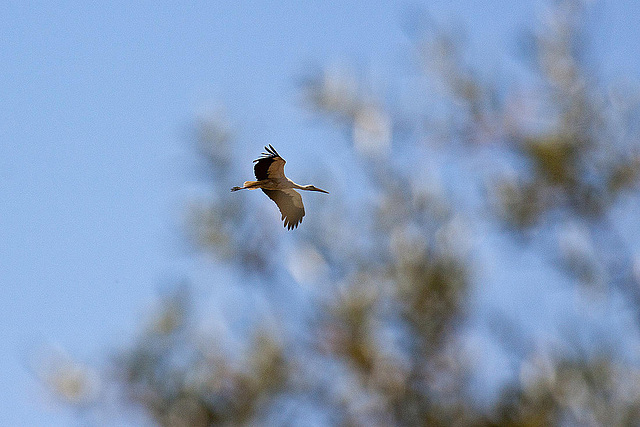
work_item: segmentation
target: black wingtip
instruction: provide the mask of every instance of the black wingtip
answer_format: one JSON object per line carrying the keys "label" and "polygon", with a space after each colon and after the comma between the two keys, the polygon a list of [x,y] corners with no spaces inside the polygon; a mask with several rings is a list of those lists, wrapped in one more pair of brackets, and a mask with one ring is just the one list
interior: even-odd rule
{"label": "black wingtip", "polygon": [[265,150],[267,150],[267,152],[274,156],[279,156],[279,155],[275,149],[270,143],[267,148],[267,146],[265,146]]}
{"label": "black wingtip", "polygon": [[280,156],[270,143],[268,146],[264,146],[264,148],[265,152],[261,153],[262,158],[254,160],[255,163],[263,158],[267,158],[280,157]]}
{"label": "black wingtip", "polygon": [[294,223],[287,218],[285,219],[283,216],[284,221],[283,226],[289,230],[292,230],[297,228],[302,221],[303,220],[300,220],[296,223]]}

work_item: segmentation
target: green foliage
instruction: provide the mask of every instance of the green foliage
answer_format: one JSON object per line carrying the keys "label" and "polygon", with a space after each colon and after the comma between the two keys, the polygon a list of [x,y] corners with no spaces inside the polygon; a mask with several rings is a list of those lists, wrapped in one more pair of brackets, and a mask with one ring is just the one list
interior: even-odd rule
{"label": "green foliage", "polygon": [[117,369],[116,377],[125,388],[127,400],[143,408],[159,425],[180,426],[204,426],[220,423],[245,424],[255,417],[262,405],[286,386],[288,365],[279,342],[267,331],[258,330],[242,360],[231,360],[214,337],[194,336],[189,317],[190,309],[185,305],[188,297],[183,289],[165,300],[151,325],[130,350],[121,355],[115,364]]}

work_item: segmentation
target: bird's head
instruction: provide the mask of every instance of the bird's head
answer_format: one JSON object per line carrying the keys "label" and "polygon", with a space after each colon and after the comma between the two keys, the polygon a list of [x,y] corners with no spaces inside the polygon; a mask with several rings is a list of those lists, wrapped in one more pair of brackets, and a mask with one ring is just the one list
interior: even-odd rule
{"label": "bird's head", "polygon": [[311,191],[316,191],[324,193],[329,194],[329,192],[316,187],[312,185],[308,185],[303,189]]}

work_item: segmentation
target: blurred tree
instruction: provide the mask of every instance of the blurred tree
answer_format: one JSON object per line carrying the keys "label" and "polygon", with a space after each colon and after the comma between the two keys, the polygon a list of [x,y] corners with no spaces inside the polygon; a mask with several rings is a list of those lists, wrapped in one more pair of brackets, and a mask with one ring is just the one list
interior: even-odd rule
{"label": "blurred tree", "polygon": [[[297,232],[287,234],[288,253],[276,228],[278,216],[270,203],[262,203],[274,216],[262,215],[261,198],[239,198],[227,190],[246,177],[247,165],[239,165],[233,154],[234,137],[227,120],[216,115],[197,124],[197,137],[213,186],[207,202],[193,204],[192,239],[232,270],[274,289],[277,285],[306,304],[302,314],[278,317],[278,322],[263,321],[239,335],[242,350],[230,351],[224,337],[203,333],[186,289],[169,294],[151,323],[129,349],[116,358],[107,378],[121,389],[125,404],[140,408],[158,425],[172,426],[264,424],[285,425],[640,425],[640,369],[624,355],[628,348],[611,345],[600,335],[583,344],[569,341],[559,351],[538,350],[506,319],[496,326],[504,351],[516,350],[519,370],[487,404],[471,383],[477,365],[486,355],[471,351],[465,334],[474,327],[468,315],[474,286],[478,286],[473,255],[473,233],[484,220],[501,225],[501,232],[523,242],[539,241],[537,256],[585,285],[603,288],[627,301],[625,307],[636,311],[636,334],[640,325],[640,291],[637,265],[627,239],[620,235],[612,213],[624,196],[636,193],[640,165],[637,103],[627,103],[628,94],[600,82],[585,61],[584,3],[570,0],[555,3],[540,28],[525,39],[534,77],[516,86],[486,81],[466,62],[461,39],[430,24],[415,33],[422,75],[441,91],[436,99],[446,118],[429,116],[429,104],[413,118],[398,113],[347,69],[328,69],[305,79],[301,89],[304,106],[347,135],[349,154],[340,166],[351,171],[348,179],[364,184],[356,204],[340,181],[324,175],[318,185],[333,190],[330,201],[305,199],[311,213]],[[440,185],[425,165],[429,156],[448,154],[456,173],[475,180]],[[99,404],[92,390],[90,402],[81,392],[89,382],[78,380],[78,370],[71,370],[75,387],[53,375],[55,391],[72,404]],[[488,149],[501,168],[468,166]],[[277,291],[269,302],[278,314],[293,310]],[[557,248],[542,236],[557,230]],[[302,290],[295,282],[315,284]],[[486,218],[487,205],[496,215]],[[485,181],[484,191],[474,190]]]}

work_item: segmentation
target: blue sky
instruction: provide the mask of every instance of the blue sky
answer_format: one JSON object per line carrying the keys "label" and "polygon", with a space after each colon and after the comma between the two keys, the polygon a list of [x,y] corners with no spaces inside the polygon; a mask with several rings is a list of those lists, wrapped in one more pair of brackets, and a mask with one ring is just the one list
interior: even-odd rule
{"label": "blue sky", "polygon": [[[82,360],[90,361],[126,342],[151,304],[164,277],[182,273],[187,257],[173,246],[180,234],[181,204],[192,179],[187,168],[192,151],[187,133],[197,114],[223,103],[233,121],[242,125],[240,132],[256,144],[241,148],[254,157],[264,143],[278,142],[278,150],[296,153],[299,138],[314,137],[297,105],[295,80],[309,67],[348,60],[385,76],[392,76],[397,66],[407,67],[409,41],[401,28],[409,3],[376,1],[310,2],[265,0],[249,2],[197,2],[158,6],[156,2],[6,2],[0,6],[0,262],[1,279],[0,374],[0,425],[67,425],[73,418],[69,412],[52,404],[26,367],[28,354],[43,343],[57,343]],[[449,0],[418,2],[438,19],[465,24],[471,44],[485,69],[499,67],[515,50],[514,30],[531,25],[540,6],[535,2]],[[598,28],[593,37],[604,75],[610,78],[625,75],[640,79],[638,29],[639,3],[604,1],[597,9]]]}

